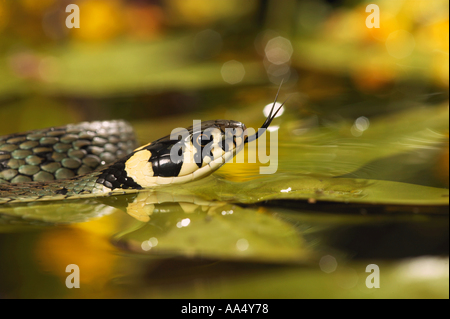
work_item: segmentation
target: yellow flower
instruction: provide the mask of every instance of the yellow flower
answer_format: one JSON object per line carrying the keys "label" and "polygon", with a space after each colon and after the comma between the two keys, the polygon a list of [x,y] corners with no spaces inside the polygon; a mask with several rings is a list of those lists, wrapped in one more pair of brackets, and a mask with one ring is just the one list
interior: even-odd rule
{"label": "yellow flower", "polygon": [[[79,278],[81,287],[97,287],[101,288],[110,281],[112,275],[118,260],[118,256],[113,253],[114,249],[109,240],[112,233],[116,232],[117,222],[114,215],[108,215],[96,220],[64,227],[53,228],[43,233],[35,245],[35,258],[43,271],[49,272],[59,277],[63,286],[67,277],[71,274],[65,272],[68,264],[76,264],[79,268],[80,272]],[[82,292],[90,291],[91,289]]]}

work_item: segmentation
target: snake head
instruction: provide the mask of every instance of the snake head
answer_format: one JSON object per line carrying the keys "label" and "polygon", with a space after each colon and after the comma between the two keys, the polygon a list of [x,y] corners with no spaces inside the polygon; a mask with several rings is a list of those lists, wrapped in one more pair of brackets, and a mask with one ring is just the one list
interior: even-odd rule
{"label": "snake head", "polygon": [[285,103],[284,103],[275,111],[276,101],[281,87],[281,83],[270,113],[261,127],[255,134],[248,136],[246,126],[241,122],[229,120],[194,121],[194,125],[188,128],[178,128],[173,130],[171,134],[139,148],[123,159],[103,171],[99,179],[103,185],[110,189],[119,188],[134,188],[138,189],[168,184],[185,183],[211,174],[232,158],[237,153],[244,148],[245,144],[255,140],[264,133]]}
{"label": "snake head", "polygon": [[[164,184],[184,183],[210,174],[222,166],[244,147],[244,142],[246,127],[242,122],[227,120],[195,121],[192,127],[174,129],[171,134],[139,148],[122,160],[122,164],[127,180],[131,180],[140,186],[140,188],[151,187]],[[113,187],[124,188],[122,184]]]}

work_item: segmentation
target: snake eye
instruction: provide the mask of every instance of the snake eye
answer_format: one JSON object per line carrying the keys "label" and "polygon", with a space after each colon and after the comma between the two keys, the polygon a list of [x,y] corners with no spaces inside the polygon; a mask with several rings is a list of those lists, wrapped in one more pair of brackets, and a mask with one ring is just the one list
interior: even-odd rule
{"label": "snake eye", "polygon": [[200,134],[197,138],[196,143],[203,148],[209,143],[210,143],[211,140],[211,136],[210,138],[206,138],[206,135],[202,134]]}

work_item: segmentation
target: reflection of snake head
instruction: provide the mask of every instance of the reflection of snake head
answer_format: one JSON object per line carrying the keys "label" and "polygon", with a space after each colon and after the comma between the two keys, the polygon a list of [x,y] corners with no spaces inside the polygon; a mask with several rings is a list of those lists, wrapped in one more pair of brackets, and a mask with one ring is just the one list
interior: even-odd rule
{"label": "reflection of snake head", "polygon": [[196,212],[203,212],[212,211],[211,208],[218,209],[226,204],[218,201],[210,201],[198,196],[189,194],[177,194],[172,192],[154,191],[150,192],[140,192],[133,201],[128,203],[126,211],[129,215],[142,222],[147,222],[150,220],[150,216],[158,212],[168,213],[169,211],[171,214],[178,213],[186,213],[188,214]]}

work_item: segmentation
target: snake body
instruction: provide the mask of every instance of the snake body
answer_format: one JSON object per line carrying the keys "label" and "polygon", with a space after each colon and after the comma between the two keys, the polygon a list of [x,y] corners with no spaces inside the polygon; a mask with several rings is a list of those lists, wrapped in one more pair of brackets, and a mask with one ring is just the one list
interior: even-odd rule
{"label": "snake body", "polygon": [[0,136],[0,203],[37,200],[41,198],[58,199],[63,197],[61,193],[62,188],[68,189],[68,194],[94,194],[95,182],[100,171],[94,171],[110,164],[133,151],[137,144],[133,128],[127,122],[120,120],[104,121],[87,122],[24,132],[4,136]]}
{"label": "snake body", "polygon": [[4,136],[0,136],[0,183],[46,182],[46,181],[66,179],[91,172],[120,158],[132,152],[137,146],[133,129],[126,121],[106,121],[86,122],[19,133]]}
{"label": "snake body", "polygon": [[[200,127],[190,127],[186,130],[187,134],[180,139],[174,139],[169,135],[140,147],[107,165],[106,159],[110,160],[127,151],[134,142],[134,136],[129,125],[122,121],[85,123],[22,133],[1,137],[3,143],[0,147],[3,157],[1,163],[3,181],[0,185],[0,204],[99,196],[105,196],[115,193],[135,192],[144,188],[151,188],[174,183],[184,183],[208,175],[221,166],[243,147],[244,142],[243,137],[245,126],[240,122],[224,120],[204,121]],[[225,138],[228,128],[240,128],[239,135],[231,140],[231,144],[218,146]],[[208,135],[207,141],[211,143],[211,150],[204,154],[196,161],[196,155],[200,153],[206,145],[202,139],[207,129],[215,132]],[[115,144],[103,146],[103,153],[99,148],[99,140],[113,137]],[[178,160],[172,158],[170,152],[177,144],[182,145]],[[111,131],[103,130],[105,126],[114,129],[115,134],[111,135]],[[114,157],[111,151],[106,157],[104,148],[115,151]],[[75,137],[74,131],[83,139],[72,139],[67,137]],[[78,167],[66,165],[76,161]],[[39,138],[38,143],[27,143]],[[58,168],[49,172],[49,167]],[[87,162],[96,164],[88,167]],[[25,146],[31,146],[23,152]],[[86,130],[81,131],[80,126]]]}

